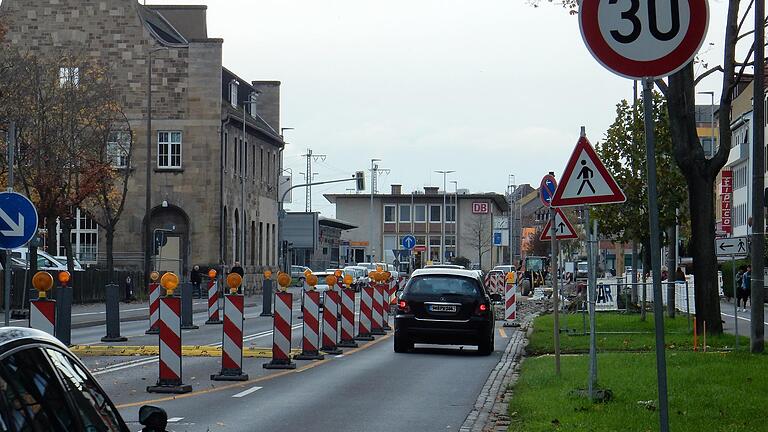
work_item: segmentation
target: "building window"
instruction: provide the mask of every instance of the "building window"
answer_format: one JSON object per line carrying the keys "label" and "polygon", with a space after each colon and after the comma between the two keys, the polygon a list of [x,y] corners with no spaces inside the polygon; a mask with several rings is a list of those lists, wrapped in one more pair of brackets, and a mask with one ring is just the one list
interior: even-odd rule
{"label": "building window", "polygon": [[61,67],[59,70],[59,81],[60,87],[65,87],[69,86],[76,87],[79,85],[79,80],[80,76],[78,67]]}
{"label": "building window", "polygon": [[232,106],[233,107],[237,108],[238,98],[238,85],[237,81],[235,81],[230,83],[230,102]]}
{"label": "building window", "polygon": [[252,92],[249,97],[248,112],[251,116],[255,118],[256,116],[257,108],[256,103],[258,98],[258,94],[254,92]]}
{"label": "building window", "polygon": [[107,144],[107,153],[113,167],[118,168],[126,168],[128,164],[128,156],[131,143],[129,131],[115,131],[109,133]]}
{"label": "building window", "polygon": [[414,208],[414,221],[417,222],[422,222],[420,223],[426,222],[426,205],[415,205]]}
{"label": "building window", "polygon": [[262,147],[260,150],[260,175],[262,183],[264,182],[265,171],[264,170],[264,150]]}
{"label": "building window", "polygon": [[439,205],[430,205],[430,222],[440,222],[441,220],[441,206]]}
{"label": "building window", "polygon": [[254,143],[252,146],[252,155],[251,159],[252,165],[251,177],[253,182],[255,182],[256,156],[256,147]]}
{"label": "building window", "polygon": [[182,136],[182,131],[160,131],[158,134],[158,168],[181,168]]}
{"label": "building window", "polygon": [[446,205],[446,222],[449,223],[455,223],[456,221],[456,206],[453,204],[450,204]]}
{"label": "building window", "polygon": [[239,141],[237,137],[235,137],[234,142],[234,154],[233,169],[233,173],[236,175],[238,172],[238,159],[239,145]]}
{"label": "building window", "polygon": [[407,205],[400,205],[399,208],[399,222],[403,223],[407,223],[411,222],[411,206],[406,204]]}
{"label": "building window", "polygon": [[[78,260],[82,264],[96,264],[98,259],[98,226],[93,219],[87,217],[86,213],[78,209],[76,211],[74,225],[70,232],[70,239],[74,258]],[[57,229],[59,236],[59,251],[58,255],[65,256],[66,252],[63,242],[61,239],[62,229],[59,221]]]}
{"label": "building window", "polygon": [[387,223],[392,223],[396,222],[396,206],[394,205],[384,205],[384,222]]}

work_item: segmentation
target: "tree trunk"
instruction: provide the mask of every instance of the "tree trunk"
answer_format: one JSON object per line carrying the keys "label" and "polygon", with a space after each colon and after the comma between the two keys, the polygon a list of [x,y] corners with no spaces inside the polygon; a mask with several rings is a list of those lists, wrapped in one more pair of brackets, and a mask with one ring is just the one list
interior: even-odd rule
{"label": "tree trunk", "polygon": [[113,252],[114,244],[114,234],[115,230],[114,225],[110,225],[105,229],[106,241],[106,264],[110,283],[115,283],[114,270]]}
{"label": "tree trunk", "polygon": [[632,282],[631,297],[631,302],[636,305],[638,302],[638,280],[637,276],[638,266],[638,259],[637,242],[633,240],[632,243],[632,256],[631,261],[632,269],[632,273],[630,276],[630,281]]}
{"label": "tree trunk", "polygon": [[45,219],[45,226],[47,234],[47,239],[46,244],[47,252],[51,255],[55,256],[59,255],[58,252],[57,217],[49,214]]}
{"label": "tree trunk", "polygon": [[65,249],[65,254],[67,258],[67,270],[72,276],[74,273],[74,269],[73,252],[71,238],[71,232],[73,220],[67,219],[62,221],[61,225],[62,229],[62,242]]}
{"label": "tree trunk", "polygon": [[676,234],[676,226],[667,228],[668,250],[666,263],[667,271],[666,290],[667,288],[667,313],[670,318],[674,318],[676,310],[675,305],[675,286],[674,282],[676,273],[676,262],[677,264],[676,249],[675,245],[677,241]]}
{"label": "tree trunk", "polygon": [[710,334],[721,334],[723,330],[721,319],[717,277],[718,265],[715,252],[714,213],[714,194],[712,186],[712,182],[698,176],[694,176],[688,180],[690,203],[691,225],[691,249],[693,257],[693,271],[695,278],[694,291],[695,299],[697,331],[702,332],[704,323],[706,323],[706,331]]}

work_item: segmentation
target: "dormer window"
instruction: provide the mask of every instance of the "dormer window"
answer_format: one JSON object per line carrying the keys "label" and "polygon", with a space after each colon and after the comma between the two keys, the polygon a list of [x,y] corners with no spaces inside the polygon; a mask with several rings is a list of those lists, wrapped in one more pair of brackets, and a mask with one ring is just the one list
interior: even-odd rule
{"label": "dormer window", "polygon": [[238,104],[238,90],[239,82],[233,79],[230,83],[230,102],[233,107],[237,108]]}
{"label": "dormer window", "polygon": [[257,111],[257,107],[256,105],[258,97],[258,93],[254,92],[252,92],[249,97],[248,111],[251,116],[255,118]]}

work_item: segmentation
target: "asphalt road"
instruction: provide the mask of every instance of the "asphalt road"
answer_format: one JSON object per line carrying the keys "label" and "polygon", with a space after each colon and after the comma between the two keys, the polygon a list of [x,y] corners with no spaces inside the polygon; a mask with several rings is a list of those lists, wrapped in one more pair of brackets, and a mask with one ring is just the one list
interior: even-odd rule
{"label": "asphalt road", "polygon": [[[414,353],[394,354],[391,333],[353,349],[347,349],[342,356],[327,356],[323,361],[297,361],[297,369],[290,371],[268,371],[261,366],[268,359],[244,358],[243,369],[251,377],[249,382],[219,382],[210,380],[210,375],[220,370],[220,359],[209,357],[183,358],[183,381],[193,387],[193,393],[171,396],[146,393],[145,386],[154,384],[157,379],[158,362],[154,357],[87,357],[83,359],[116,404],[132,430],[137,429],[138,409],[143,403],[164,407],[172,421],[168,429],[176,431],[368,431],[457,431],[471,410],[490,372],[497,363],[513,330],[500,328],[496,335],[496,351],[490,356],[477,356],[474,347],[462,348],[418,345]],[[258,316],[260,306],[246,309],[246,345],[267,347],[271,344],[271,319]],[[201,314],[194,319],[202,328],[183,332],[184,345],[218,343],[221,339],[221,327],[201,324],[207,318]],[[130,337],[128,344],[157,343],[157,336],[143,336],[146,324],[142,323],[123,323],[123,334]],[[298,347],[301,336],[301,321],[294,318],[293,347]],[[85,329],[75,329],[73,340],[86,340],[94,336]]]}
{"label": "asphalt road", "polygon": [[[724,329],[724,332],[735,333],[734,317],[738,315],[738,334],[744,336],[749,336],[751,319],[750,316],[750,311],[734,313],[734,306],[732,302],[721,302],[720,306]],[[766,335],[768,335],[768,310],[766,310],[764,322],[764,330]]]}

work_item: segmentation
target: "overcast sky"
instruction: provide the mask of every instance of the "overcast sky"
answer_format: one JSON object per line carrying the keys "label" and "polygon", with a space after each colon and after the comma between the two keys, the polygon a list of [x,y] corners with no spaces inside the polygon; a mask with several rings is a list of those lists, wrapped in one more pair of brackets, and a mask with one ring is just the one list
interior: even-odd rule
{"label": "overcast sky", "polygon": [[[382,179],[380,190],[388,190],[390,184],[403,184],[406,192],[431,184],[442,186],[442,177],[434,170],[457,170],[449,179],[474,192],[504,191],[511,173],[518,184],[529,183],[537,187],[542,175],[554,170],[558,178],[578,137],[579,127],[584,125],[592,144],[601,139],[615,115],[615,104],[622,98],[632,98],[632,82],[606,71],[591,56],[582,41],[576,16],[548,3],[536,9],[524,0],[391,0],[384,2],[350,0],[214,0],[207,1],[149,0],[149,4],[208,4],[208,36],[224,38],[224,64],[248,80],[282,80],[282,127],[296,128],[286,132],[285,166],[293,170],[295,183],[303,179],[297,173],[306,171],[303,155],[308,147],[327,158],[314,164],[318,180],[339,178],[370,166],[370,158],[382,158],[381,166],[392,171]],[[721,62],[725,0],[712,0],[708,40],[702,48],[703,58],[713,64]],[[334,208],[321,195],[325,192],[345,192],[349,184],[314,188],[312,208],[332,217]],[[721,75],[700,85],[699,91],[718,90]],[[297,193],[289,209],[304,211],[303,193]],[[699,104],[710,104],[709,96],[697,96]]]}

